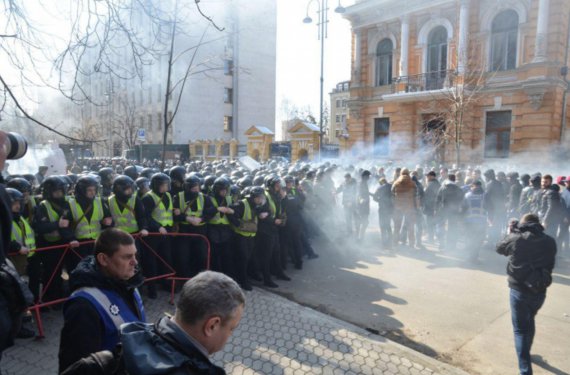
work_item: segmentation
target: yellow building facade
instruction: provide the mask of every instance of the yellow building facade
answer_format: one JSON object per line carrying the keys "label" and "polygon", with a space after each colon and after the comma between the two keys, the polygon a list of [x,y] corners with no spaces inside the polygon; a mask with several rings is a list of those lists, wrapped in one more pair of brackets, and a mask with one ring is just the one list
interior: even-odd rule
{"label": "yellow building facade", "polygon": [[567,82],[568,49],[570,34],[570,0],[363,0],[348,8],[345,17],[352,23],[352,70],[349,102],[348,138],[341,143],[345,153],[372,155],[379,158],[403,159],[412,154],[427,160],[456,161],[458,150],[462,161],[478,161],[506,158],[522,153],[541,151],[560,144],[565,145],[568,119]]}

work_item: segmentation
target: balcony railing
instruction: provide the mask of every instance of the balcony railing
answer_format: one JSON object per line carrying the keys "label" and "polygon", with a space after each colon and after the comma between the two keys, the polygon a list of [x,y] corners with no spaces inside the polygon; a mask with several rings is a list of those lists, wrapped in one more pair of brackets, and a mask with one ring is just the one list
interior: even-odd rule
{"label": "balcony railing", "polygon": [[405,92],[406,93],[420,92],[436,90],[451,87],[453,86],[456,73],[451,70],[445,70],[443,71],[437,71],[416,75],[397,77],[392,81],[392,92],[393,94]]}

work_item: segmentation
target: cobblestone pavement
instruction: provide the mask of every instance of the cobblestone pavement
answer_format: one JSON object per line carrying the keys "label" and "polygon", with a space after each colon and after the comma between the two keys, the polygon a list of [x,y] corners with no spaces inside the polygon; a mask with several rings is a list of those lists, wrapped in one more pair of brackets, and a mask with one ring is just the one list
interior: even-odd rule
{"label": "cobblestone pavement", "polygon": [[[465,375],[466,373],[359,328],[310,309],[260,289],[247,293],[246,311],[240,325],[223,351],[214,356],[213,361],[224,366],[228,374],[244,375],[259,374],[324,374],[378,374],[393,375],[397,374],[414,375]],[[6,375],[27,374],[57,374],[57,356],[62,316],[60,310],[42,314],[47,336],[42,340],[18,340],[16,345],[5,352],[1,364],[2,373]],[[157,300],[146,300],[145,305],[149,320],[155,320],[165,312],[173,312],[173,307],[167,303],[168,297],[164,291]]]}

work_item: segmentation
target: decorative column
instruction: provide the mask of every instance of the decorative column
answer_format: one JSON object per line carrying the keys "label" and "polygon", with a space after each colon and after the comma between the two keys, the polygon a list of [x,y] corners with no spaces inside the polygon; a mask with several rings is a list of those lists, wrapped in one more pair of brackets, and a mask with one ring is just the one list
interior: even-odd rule
{"label": "decorative column", "polygon": [[548,27],[549,5],[550,0],[539,0],[539,8],[537,26],[537,31],[535,45],[535,54],[533,62],[543,62],[547,61],[547,39]]}
{"label": "decorative column", "polygon": [[354,31],[355,37],[355,50],[354,52],[355,56],[353,72],[353,82],[355,87],[359,87],[361,83],[361,45],[362,33],[360,29]]}
{"label": "decorative column", "polygon": [[463,75],[466,71],[468,63],[468,46],[469,18],[469,10],[470,0],[461,0],[460,12],[459,29],[458,56],[458,71],[459,75]]}
{"label": "decorative column", "polygon": [[408,76],[409,47],[409,17],[410,16],[406,15],[401,18],[401,39],[400,37],[401,50],[399,68],[399,76]]}
{"label": "decorative column", "polygon": [[230,147],[229,145],[230,150],[230,154],[229,156],[231,160],[235,159],[237,158],[238,150],[238,142],[235,138],[230,141]]}

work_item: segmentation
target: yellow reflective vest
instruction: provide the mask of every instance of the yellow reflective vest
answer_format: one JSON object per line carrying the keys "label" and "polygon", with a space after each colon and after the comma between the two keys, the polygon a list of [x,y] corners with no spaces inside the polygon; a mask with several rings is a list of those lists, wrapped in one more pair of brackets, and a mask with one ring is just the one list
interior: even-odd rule
{"label": "yellow reflective vest", "polygon": [[171,196],[169,192],[165,193],[168,199],[168,207],[165,206],[161,198],[151,190],[146,194],[151,196],[155,203],[155,207],[151,213],[151,217],[163,227],[172,226],[173,224],[173,205]]}
{"label": "yellow reflective vest", "polygon": [[[197,210],[192,212],[191,205],[192,202],[185,202],[185,195],[183,191],[178,193],[179,203],[180,209],[185,216],[198,217],[203,217],[203,210],[205,202],[205,198],[203,194],[199,193],[198,197],[196,198]],[[181,225],[190,225],[190,223],[185,221],[178,223]],[[207,224],[203,221],[196,226],[202,226]]]}
{"label": "yellow reflective vest", "polygon": [[232,226],[234,231],[238,234],[245,237],[252,237],[256,236],[257,222],[257,216],[253,215],[251,207],[247,199],[243,199],[242,201],[244,205],[244,212],[242,217],[240,221],[240,226],[236,227]]}
{"label": "yellow reflective vest", "polygon": [[[51,204],[48,200],[43,200],[40,204],[40,206],[44,206],[45,208],[50,222],[58,222],[60,218],[60,216],[54,209]],[[44,234],[43,236],[46,241],[51,242],[55,242],[61,240],[61,237],[58,230],[48,233]]]}
{"label": "yellow reflective vest", "polygon": [[30,249],[30,252],[26,255],[29,257],[33,256],[35,252],[32,250],[36,250],[35,234],[28,222],[24,217],[20,217],[19,220],[13,220],[12,226],[11,239]]}
{"label": "yellow reflective vest", "polygon": [[[209,224],[220,225],[229,225],[230,223],[227,217],[227,215],[222,216],[220,212],[217,212],[215,216],[211,219],[209,220]],[[226,201],[226,206],[229,207],[231,206],[231,197],[227,196],[225,197]],[[216,208],[218,208],[218,203],[216,198],[212,197],[211,201]]]}
{"label": "yellow reflective vest", "polygon": [[135,213],[136,196],[133,194],[129,199],[124,206],[119,204],[115,195],[111,195],[108,199],[109,203],[109,208],[116,228],[120,229],[130,234],[138,232],[139,228]]}
{"label": "yellow reflective vest", "polygon": [[96,196],[92,204],[92,210],[90,220],[87,216],[90,214],[85,215],[79,203],[74,198],[70,198],[69,202],[75,227],[74,233],[76,238],[79,240],[92,240],[97,238],[101,231],[101,225],[100,221],[104,218],[104,213],[101,198]]}

